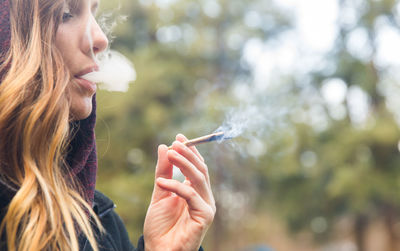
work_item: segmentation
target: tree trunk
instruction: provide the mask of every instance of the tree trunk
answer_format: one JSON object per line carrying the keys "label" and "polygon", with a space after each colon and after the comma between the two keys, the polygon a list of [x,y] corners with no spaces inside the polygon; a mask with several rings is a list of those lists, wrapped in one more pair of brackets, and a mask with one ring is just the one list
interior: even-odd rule
{"label": "tree trunk", "polygon": [[360,215],[362,214],[358,215],[357,214],[354,225],[354,230],[355,238],[357,249],[359,251],[364,251],[366,250],[365,245],[365,234],[368,224],[368,218],[364,215]]}
{"label": "tree trunk", "polygon": [[383,215],[384,219],[385,227],[387,231],[388,237],[388,251],[395,251],[399,250],[398,248],[397,241],[398,243],[398,238],[397,234],[395,230],[396,216],[396,210],[393,206],[389,205],[386,205],[383,211]]}

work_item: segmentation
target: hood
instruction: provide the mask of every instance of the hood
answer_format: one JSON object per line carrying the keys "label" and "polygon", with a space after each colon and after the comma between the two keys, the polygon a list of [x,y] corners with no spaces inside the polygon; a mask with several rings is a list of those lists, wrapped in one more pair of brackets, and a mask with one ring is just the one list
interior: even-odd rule
{"label": "hood", "polygon": [[[9,15],[10,11],[9,0],[0,0],[0,56],[9,48],[10,36],[10,19]],[[0,63],[2,62],[1,60]]]}

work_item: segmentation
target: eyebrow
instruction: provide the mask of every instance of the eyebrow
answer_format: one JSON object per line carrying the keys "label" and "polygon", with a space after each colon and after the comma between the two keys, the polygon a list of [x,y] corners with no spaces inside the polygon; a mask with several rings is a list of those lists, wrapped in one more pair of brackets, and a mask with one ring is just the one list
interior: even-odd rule
{"label": "eyebrow", "polygon": [[93,3],[91,7],[91,11],[94,13],[96,13],[98,9],[99,5],[99,1],[95,1],[97,0],[93,1]]}

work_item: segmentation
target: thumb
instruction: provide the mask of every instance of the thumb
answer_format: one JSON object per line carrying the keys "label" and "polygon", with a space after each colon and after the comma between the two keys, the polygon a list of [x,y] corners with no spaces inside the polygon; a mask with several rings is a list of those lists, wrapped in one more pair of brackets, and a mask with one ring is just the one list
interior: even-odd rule
{"label": "thumb", "polygon": [[[169,161],[167,156],[168,148],[166,145],[160,145],[158,148],[158,159],[155,172],[155,179],[160,178],[171,179],[172,177],[173,170],[173,166]],[[167,191],[158,186],[155,181],[152,199],[153,202],[159,201],[161,199],[167,196],[171,193]]]}
{"label": "thumb", "polygon": [[172,174],[173,168],[172,164],[170,163],[167,156],[168,148],[166,145],[160,145],[158,148],[158,159],[155,174],[155,179],[159,178],[159,177],[168,179],[172,178]]}

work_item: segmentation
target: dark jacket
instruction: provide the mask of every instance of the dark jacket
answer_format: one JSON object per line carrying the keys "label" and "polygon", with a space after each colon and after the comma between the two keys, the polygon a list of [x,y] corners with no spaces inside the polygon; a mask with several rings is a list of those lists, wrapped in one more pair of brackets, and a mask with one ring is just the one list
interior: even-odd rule
{"label": "dark jacket", "polygon": [[[107,197],[103,194],[98,191],[95,191],[94,198],[93,209],[99,218],[106,232],[103,234],[99,234],[97,230],[97,240],[99,247],[100,251],[144,251],[144,243],[143,236],[139,238],[137,248],[134,247],[130,241],[125,227],[121,219],[114,210],[115,204]],[[80,236],[79,242],[81,251],[93,251],[86,237]]]}

